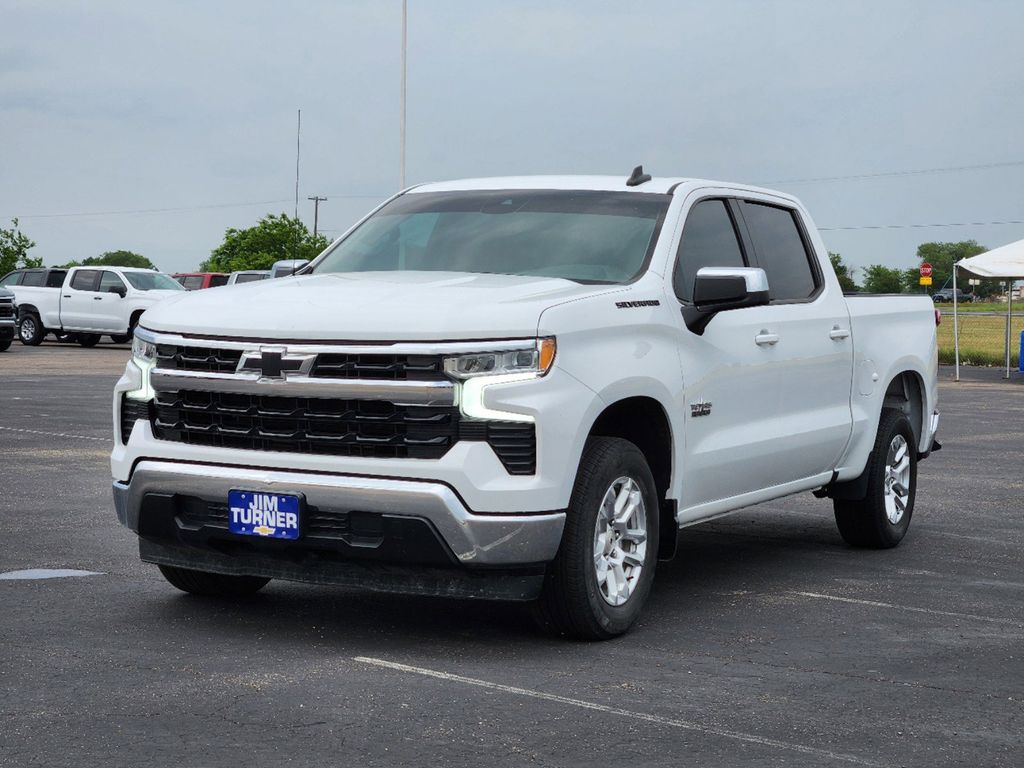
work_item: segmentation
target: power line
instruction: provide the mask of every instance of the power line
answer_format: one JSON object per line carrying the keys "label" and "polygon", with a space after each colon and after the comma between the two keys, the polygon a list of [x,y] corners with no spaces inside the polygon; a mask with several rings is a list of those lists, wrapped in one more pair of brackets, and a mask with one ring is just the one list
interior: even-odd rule
{"label": "power line", "polygon": [[921,228],[934,228],[976,226],[1007,225],[1015,225],[1024,224],[1024,220],[999,220],[997,221],[963,222],[947,223],[924,223],[902,224],[869,225],[855,226],[818,227],[818,231],[843,231],[866,230],[904,229]]}
{"label": "power line", "polygon": [[[192,206],[173,207],[103,211],[54,213],[16,215],[16,218],[23,219],[77,217],[125,215],[163,213],[188,212],[192,211],[277,204],[291,202],[290,198],[284,199],[231,203],[208,204]],[[7,215],[2,218],[9,218]]]}
{"label": "power line", "polygon": [[[77,217],[129,215],[189,212],[204,210],[273,205],[292,202],[292,198],[246,202],[207,204],[191,206],[138,209],[129,209],[102,211],[48,213],[28,214],[15,214],[0,216],[0,220],[5,220],[10,218],[27,219]],[[331,195],[332,198],[343,199],[364,199],[379,200],[390,196],[386,194],[374,195]]]}
{"label": "power line", "polygon": [[1008,167],[1024,166],[1024,159],[984,164],[917,169],[839,176],[781,180],[760,182],[765,185],[782,184],[792,184],[869,179],[920,175],[990,169]]}

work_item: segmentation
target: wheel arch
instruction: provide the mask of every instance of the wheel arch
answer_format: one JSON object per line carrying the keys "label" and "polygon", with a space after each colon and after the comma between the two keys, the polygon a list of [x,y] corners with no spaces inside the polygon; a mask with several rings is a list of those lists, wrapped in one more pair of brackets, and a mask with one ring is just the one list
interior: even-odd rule
{"label": "wheel arch", "polygon": [[882,409],[889,408],[902,411],[908,418],[914,431],[915,445],[920,446],[922,436],[928,428],[927,420],[929,416],[927,409],[924,380],[919,372],[909,369],[905,369],[892,377],[884,393],[882,404]]}
{"label": "wheel arch", "polygon": [[619,399],[607,405],[598,415],[591,426],[587,437],[617,437],[633,443],[643,453],[654,478],[659,502],[659,559],[670,559],[674,554],[678,529],[676,519],[677,501],[668,497],[673,484],[674,458],[672,425],[666,409],[660,401],[652,397],[643,395],[634,395]]}
{"label": "wheel arch", "polygon": [[33,314],[41,318],[41,314],[38,308],[33,303],[17,304],[17,316],[19,320],[25,315],[29,314]]}

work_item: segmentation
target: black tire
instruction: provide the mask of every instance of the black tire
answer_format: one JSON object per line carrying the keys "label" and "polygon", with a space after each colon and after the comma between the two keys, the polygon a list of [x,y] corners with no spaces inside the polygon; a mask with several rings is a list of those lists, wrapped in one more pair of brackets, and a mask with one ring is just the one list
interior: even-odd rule
{"label": "black tire", "polygon": [[84,333],[82,334],[78,334],[77,339],[77,343],[84,348],[90,348],[96,346],[102,336],[98,334],[90,334]]}
{"label": "black tire", "polygon": [[13,336],[8,336],[0,337],[0,352],[7,351],[11,345],[13,341]]}
{"label": "black tire", "polygon": [[[854,547],[884,549],[897,546],[906,534],[911,520],[916,496],[917,462],[917,449],[911,424],[904,412],[894,409],[884,409],[881,416],[875,444],[865,469],[867,476],[867,496],[860,500],[835,499],[833,503],[836,522],[840,533],[847,544]],[[890,449],[899,435],[906,444],[906,455],[909,462],[909,482],[902,512],[897,522],[892,522],[887,511],[886,494],[890,478]]]}
{"label": "black tire", "polygon": [[38,315],[33,312],[27,312],[20,317],[18,323],[18,336],[23,345],[30,346],[38,346],[44,339],[46,332]]}
{"label": "black tire", "polygon": [[131,335],[111,335],[110,337],[112,342],[116,344],[122,344],[126,343],[132,339]]}
{"label": "black tire", "polygon": [[240,597],[256,593],[268,583],[271,579],[260,577],[227,575],[193,570],[159,564],[158,568],[166,580],[175,587],[190,594],[205,596]]}
{"label": "black tire", "polygon": [[[587,640],[609,639],[627,632],[638,617],[650,590],[657,560],[659,525],[658,497],[654,480],[644,455],[633,443],[617,438],[597,437],[589,439],[584,450],[567,514],[561,544],[555,559],[548,567],[541,596],[533,606],[534,617],[543,628],[556,634]],[[646,545],[641,567],[632,590],[622,605],[612,605],[604,596],[595,565],[595,549],[598,518],[605,496],[621,478],[630,478],[638,486],[644,506],[644,518],[646,525]]]}

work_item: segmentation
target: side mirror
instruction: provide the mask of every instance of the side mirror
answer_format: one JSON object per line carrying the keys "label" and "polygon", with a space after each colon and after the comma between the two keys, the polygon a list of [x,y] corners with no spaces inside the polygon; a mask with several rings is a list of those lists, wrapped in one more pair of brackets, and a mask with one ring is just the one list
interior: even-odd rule
{"label": "side mirror", "polygon": [[127,292],[125,288],[121,286],[112,286],[107,289],[107,292],[119,295],[120,298],[125,298]]}
{"label": "side mirror", "polygon": [[703,267],[697,272],[694,285],[693,304],[682,306],[683,319],[689,329],[697,335],[702,335],[709,322],[718,312],[769,304],[769,288],[767,276],[762,268]]}

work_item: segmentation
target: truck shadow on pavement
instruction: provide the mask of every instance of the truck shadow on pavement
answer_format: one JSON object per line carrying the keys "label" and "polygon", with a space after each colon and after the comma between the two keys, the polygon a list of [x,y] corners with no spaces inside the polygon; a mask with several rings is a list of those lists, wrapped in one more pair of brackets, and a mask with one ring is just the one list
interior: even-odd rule
{"label": "truck shadow on pavement", "polygon": [[[289,644],[325,643],[354,652],[421,650],[424,642],[480,643],[483,653],[493,653],[494,643],[532,644],[564,641],[548,636],[534,626],[526,604],[398,595],[276,581],[257,595],[240,600],[192,597],[177,592],[154,574],[155,583],[138,606],[136,621],[203,632],[207,636],[233,635],[241,639],[257,633],[261,639]],[[833,581],[836,571],[863,569],[865,553],[842,545],[830,517],[756,513],[736,522],[714,523],[683,531],[675,560],[659,563],[654,588],[644,613],[629,637],[641,643],[649,632],[676,632],[692,611],[706,619],[720,608],[727,611],[735,593],[778,592]]]}

